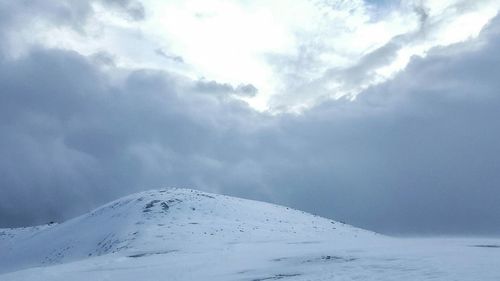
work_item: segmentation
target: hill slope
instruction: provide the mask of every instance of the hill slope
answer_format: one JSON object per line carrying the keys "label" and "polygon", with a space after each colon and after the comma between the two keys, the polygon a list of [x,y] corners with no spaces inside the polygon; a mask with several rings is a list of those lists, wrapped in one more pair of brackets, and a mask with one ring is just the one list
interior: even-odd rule
{"label": "hill slope", "polygon": [[[0,274],[0,280],[236,280],[412,280],[438,279],[463,280],[500,280],[500,272],[495,261],[500,260],[500,251],[493,247],[469,247],[476,245],[496,246],[495,241],[447,240],[405,240],[389,238],[323,218],[281,206],[185,189],[170,189],[138,193],[112,202],[92,212],[64,223],[30,228],[0,230]],[[453,267],[461,263],[467,264],[466,269]],[[453,254],[468,252],[469,258]]]}
{"label": "hill slope", "polygon": [[66,262],[113,253],[127,256],[170,251],[195,247],[219,246],[220,243],[262,242],[288,239],[297,240],[312,240],[336,236],[346,239],[353,238],[359,234],[372,236],[374,234],[339,223],[292,209],[265,203],[185,189],[172,189],[138,193],[112,202],[92,212],[59,225],[39,227],[8,231],[4,229],[0,246],[8,253],[0,257],[1,271],[16,270],[21,268]]}

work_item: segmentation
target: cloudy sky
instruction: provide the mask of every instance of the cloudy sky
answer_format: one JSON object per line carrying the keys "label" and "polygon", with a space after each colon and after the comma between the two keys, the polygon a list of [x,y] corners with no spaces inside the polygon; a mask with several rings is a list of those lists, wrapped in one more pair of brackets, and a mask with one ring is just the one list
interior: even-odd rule
{"label": "cloudy sky", "polygon": [[168,187],[185,187],[278,203],[388,234],[500,235],[500,15],[500,0],[167,0],[57,0],[0,0],[0,227],[23,226],[63,220],[79,215],[115,198],[141,190]]}

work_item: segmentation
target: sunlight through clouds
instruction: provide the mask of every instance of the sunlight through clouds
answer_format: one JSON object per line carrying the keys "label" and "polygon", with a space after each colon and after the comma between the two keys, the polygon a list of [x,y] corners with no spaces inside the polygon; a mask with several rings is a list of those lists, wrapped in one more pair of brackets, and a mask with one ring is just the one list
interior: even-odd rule
{"label": "sunlight through clouds", "polygon": [[[142,1],[144,17],[127,16],[130,11],[113,9],[107,1],[94,0],[91,6],[95,13],[78,31],[69,27],[52,26],[39,20],[27,30],[21,29],[9,42],[15,46],[13,56],[18,57],[32,45],[63,48],[88,56],[104,52],[108,54],[116,65],[125,68],[147,68],[163,70],[195,79],[211,80],[232,85],[252,85],[256,90],[256,96],[238,97],[259,111],[282,112],[300,112],[323,100],[345,97],[353,99],[360,91],[389,79],[406,67],[412,56],[424,56],[432,47],[449,45],[475,37],[498,11],[500,3],[494,0],[468,1],[453,0],[441,1],[394,1],[296,0],[291,6],[289,1],[238,1],[216,0],[200,1],[160,0]],[[86,40],[89,35],[94,40]]]}

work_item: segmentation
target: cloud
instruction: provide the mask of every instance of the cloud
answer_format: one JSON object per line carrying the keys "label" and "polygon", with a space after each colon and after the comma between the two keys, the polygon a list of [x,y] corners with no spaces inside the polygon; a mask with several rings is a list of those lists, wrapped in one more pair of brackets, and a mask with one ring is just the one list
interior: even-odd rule
{"label": "cloud", "polygon": [[59,28],[68,27],[77,32],[84,33],[83,27],[87,19],[92,13],[92,8],[89,1],[70,1],[66,0],[56,1],[47,1],[28,0],[24,1],[0,1],[0,49],[4,49],[1,55],[11,55],[6,52],[8,49],[12,54],[20,51],[17,49],[22,49],[25,42],[33,39],[33,34],[27,35],[25,28],[31,26],[35,35],[41,28],[45,28],[48,25],[57,25]]}
{"label": "cloud", "polygon": [[108,6],[116,9],[121,12],[125,13],[130,19],[138,21],[140,20],[144,20],[146,16],[145,13],[145,9],[143,5],[138,1],[130,0],[101,0],[104,4]]}
{"label": "cloud", "polygon": [[258,90],[254,85],[250,84],[239,84],[234,90],[235,92],[243,96],[252,97],[256,96],[258,92]]}
{"label": "cloud", "polygon": [[[47,219],[61,219],[70,217],[115,197],[142,188],[160,187],[164,185],[193,186],[200,182],[195,178],[221,160],[216,159],[223,145],[229,147],[230,135],[242,130],[245,116],[254,114],[244,103],[233,100],[221,99],[213,92],[219,89],[207,88],[193,92],[198,82],[166,73],[148,70],[139,70],[126,73],[124,82],[115,86],[110,76],[118,73],[105,73],[93,61],[74,52],[58,50],[34,49],[28,56],[17,60],[3,60],[0,65],[2,96],[0,129],[3,135],[1,153],[3,160],[0,165],[2,173],[1,185],[3,195],[0,204],[2,211],[2,225],[43,222]],[[33,202],[28,206],[22,202]]]}
{"label": "cloud", "polygon": [[284,135],[292,142],[301,143],[300,150],[305,152],[300,159],[304,165],[284,175],[277,176],[273,186],[289,186],[285,194],[290,194],[292,204],[311,210],[307,202],[314,202],[317,212],[330,214],[370,228],[389,232],[498,233],[500,209],[496,203],[500,197],[499,185],[500,178],[495,171],[500,167],[500,162],[496,156],[500,149],[500,131],[496,123],[499,117],[500,96],[498,92],[499,82],[494,77],[499,67],[499,57],[496,51],[500,43],[497,36],[500,22],[497,18],[477,41],[442,49],[436,49],[425,59],[415,57],[406,70],[391,81],[363,92],[355,102],[331,102],[322,104],[290,124],[290,120],[284,121],[289,129]]}
{"label": "cloud", "polygon": [[160,48],[159,48],[155,50],[155,53],[160,56],[165,58],[166,59],[179,63],[184,63],[184,61],[182,57],[180,56],[172,55],[167,53],[163,50]]}
{"label": "cloud", "polygon": [[244,97],[252,107],[261,110],[299,112],[325,100],[345,96],[354,97],[366,88],[390,79],[399,71],[403,70],[413,55],[424,56],[432,47],[448,45],[475,37],[481,29],[500,9],[500,2],[493,0],[466,1],[462,0],[432,1],[377,1],[299,0],[290,5],[288,1],[237,1],[229,2],[217,0],[206,1],[202,4],[192,0],[178,1],[94,0],[77,3],[67,0],[52,3],[30,0],[11,3],[1,3],[9,18],[16,18],[1,42],[13,57],[23,56],[33,46],[71,50],[87,56],[105,51],[113,56],[115,65],[126,68],[151,68],[178,73],[193,78],[202,77],[231,85],[252,84],[258,91]]}
{"label": "cloud", "polygon": [[240,84],[235,87],[227,83],[219,83],[213,80],[209,81],[204,79],[200,79],[202,80],[197,81],[195,87],[195,91],[202,93],[232,95],[244,97],[252,97],[256,95],[258,91],[256,87],[251,84]]}
{"label": "cloud", "polygon": [[[354,98],[365,89],[391,79],[400,71],[404,70],[413,56],[425,57],[430,50],[436,47],[443,47],[465,41],[476,36],[487,22],[496,15],[500,6],[500,2],[487,0],[474,1],[449,0],[451,1],[402,1],[389,5],[383,1],[371,1],[366,5],[359,5],[352,9],[352,22],[341,17],[348,13],[341,8],[351,2],[341,2],[333,7],[333,12],[328,12],[321,24],[330,27],[316,30],[309,33],[299,33],[296,40],[300,43],[296,54],[271,54],[269,59],[277,70],[280,79],[284,80],[285,90],[270,99],[270,108],[279,111],[294,109],[302,110],[328,99],[344,97]],[[333,40],[320,40],[324,38],[336,38]],[[324,58],[334,58],[329,60]]]}
{"label": "cloud", "polygon": [[272,115],[255,111],[238,98],[237,91],[251,95],[256,87],[250,84],[236,86],[215,80],[194,79],[171,72],[148,69],[129,69],[116,66],[112,54],[100,53],[88,57],[73,51],[33,46],[27,55],[18,58],[0,57],[0,226],[17,226],[64,220],[89,210],[107,201],[138,190],[172,186],[196,188],[284,204],[386,233],[500,233],[499,176],[500,131],[496,123],[500,116],[499,82],[496,76],[500,68],[499,39],[500,22],[498,17],[477,39],[450,47],[433,49],[425,58],[414,57],[408,67],[392,80],[364,90],[355,101],[328,100],[300,114]]}
{"label": "cloud", "polygon": [[69,0],[53,1],[25,0],[27,1],[0,1],[0,46],[3,56],[16,58],[27,54],[31,47],[43,46],[47,48],[61,48],[87,54],[108,51],[103,46],[95,47],[100,38],[111,35],[110,24],[101,18],[105,13],[108,18],[113,15],[115,21],[119,19],[127,21],[141,21],[145,19],[145,10],[141,3],[133,0],[105,0],[73,1]]}
{"label": "cloud", "polygon": [[47,2],[46,1],[29,0],[25,1],[0,1],[0,13],[2,13],[2,25],[11,24],[20,24],[22,21],[25,24],[32,21],[49,21],[59,25],[69,25],[76,29],[83,24],[87,17],[91,14],[92,10],[90,4],[87,2],[77,2],[65,0],[55,2],[51,1]]}

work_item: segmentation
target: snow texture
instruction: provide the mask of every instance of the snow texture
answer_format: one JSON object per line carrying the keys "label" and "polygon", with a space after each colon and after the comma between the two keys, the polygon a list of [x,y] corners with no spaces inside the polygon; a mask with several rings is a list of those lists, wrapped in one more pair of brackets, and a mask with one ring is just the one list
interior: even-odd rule
{"label": "snow texture", "polygon": [[426,239],[392,238],[292,209],[275,205],[186,189],[168,189],[138,193],[112,202],[92,212],[60,224],[14,229],[0,229],[0,280],[121,280],[246,280],[253,281],[276,280],[468,280],[500,280],[500,240],[480,238]]}

